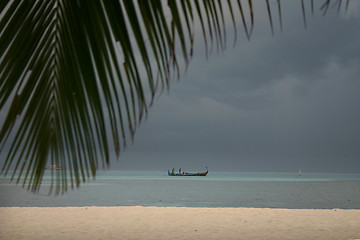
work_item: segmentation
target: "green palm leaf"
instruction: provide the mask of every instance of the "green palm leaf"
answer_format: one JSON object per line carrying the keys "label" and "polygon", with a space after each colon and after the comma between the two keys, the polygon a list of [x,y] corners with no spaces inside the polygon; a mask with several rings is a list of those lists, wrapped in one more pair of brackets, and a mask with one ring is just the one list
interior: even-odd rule
{"label": "green palm leaf", "polygon": [[[221,51],[226,44],[225,15],[229,12],[236,32],[236,19],[240,17],[246,37],[250,38],[254,24],[253,2],[249,0],[246,8],[241,0],[234,4],[230,1],[211,0],[195,1],[168,1],[166,6],[161,0],[116,1],[86,0],[56,0],[30,1],[10,0],[0,2],[0,109],[8,114],[2,124],[0,134],[0,144],[2,171],[6,173],[13,169],[13,177],[33,191],[39,190],[46,165],[49,163],[61,166],[63,170],[53,172],[52,185],[57,193],[66,191],[69,184],[72,188],[95,174],[97,167],[109,165],[110,152],[114,149],[117,155],[126,146],[127,138],[133,136],[137,127],[145,115],[159,89],[169,88],[171,73],[179,74],[180,64],[178,58],[179,48],[186,67],[193,53],[194,35],[194,23],[199,21],[207,53],[213,41]],[[268,7],[270,23],[273,28],[269,1],[265,1]],[[326,11],[330,1],[326,1],[322,8]],[[278,0],[280,25],[281,21],[280,1]],[[244,17],[247,10],[250,18]]]}

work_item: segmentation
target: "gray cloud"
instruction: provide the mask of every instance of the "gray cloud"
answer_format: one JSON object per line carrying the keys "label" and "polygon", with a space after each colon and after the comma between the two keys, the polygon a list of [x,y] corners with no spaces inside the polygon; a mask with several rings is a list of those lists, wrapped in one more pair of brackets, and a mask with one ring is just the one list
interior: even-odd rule
{"label": "gray cloud", "polygon": [[214,54],[206,61],[200,41],[196,44],[195,55],[187,72],[179,83],[173,84],[169,95],[165,94],[158,99],[150,110],[149,117],[140,127],[135,137],[135,144],[128,147],[118,163],[113,164],[126,169],[158,169],[175,167],[194,168],[209,166],[214,170],[251,171],[295,171],[300,167],[304,171],[357,172],[360,167],[360,126],[360,114],[358,110],[360,84],[359,77],[360,52],[359,47],[360,33],[357,29],[359,20],[359,4],[354,4],[347,15],[331,10],[324,18],[318,14],[308,17],[308,29],[303,29],[300,7],[296,5],[286,6],[290,9],[283,8],[284,31],[271,37],[267,20],[256,19],[254,35],[249,43],[246,39],[239,39],[235,47],[228,46],[224,53]]}
{"label": "gray cloud", "polygon": [[[112,161],[112,169],[148,169],[155,170],[182,167],[190,170],[208,167],[213,171],[297,171],[300,167],[305,172],[360,172],[360,112],[358,108],[360,101],[360,47],[360,32],[358,28],[360,17],[360,1],[351,1],[350,8],[346,14],[330,10],[324,18],[318,11],[312,17],[307,6],[307,22],[308,28],[304,30],[300,3],[296,1],[283,2],[283,32],[281,33],[274,13],[275,37],[271,36],[266,10],[262,4],[256,5],[255,27],[251,41],[248,42],[238,24],[238,40],[236,46],[232,48],[232,25],[228,26],[227,36],[228,40],[227,49],[219,54],[214,50],[209,58],[205,59],[205,48],[200,33],[196,31],[195,55],[187,72],[183,74],[180,83],[173,82],[169,94],[164,93],[149,110],[148,119],[141,124],[136,133],[134,144],[128,144],[127,149],[121,155],[119,161]],[[5,119],[5,111],[0,111],[0,119]]]}

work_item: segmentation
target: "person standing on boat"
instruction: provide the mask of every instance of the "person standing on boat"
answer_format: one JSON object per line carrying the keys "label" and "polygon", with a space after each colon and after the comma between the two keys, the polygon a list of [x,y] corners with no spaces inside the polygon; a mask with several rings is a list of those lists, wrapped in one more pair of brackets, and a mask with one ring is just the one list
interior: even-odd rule
{"label": "person standing on boat", "polygon": [[172,170],[172,174],[174,174],[174,167]]}
{"label": "person standing on boat", "polygon": [[181,174],[181,167],[179,170],[179,174]]}

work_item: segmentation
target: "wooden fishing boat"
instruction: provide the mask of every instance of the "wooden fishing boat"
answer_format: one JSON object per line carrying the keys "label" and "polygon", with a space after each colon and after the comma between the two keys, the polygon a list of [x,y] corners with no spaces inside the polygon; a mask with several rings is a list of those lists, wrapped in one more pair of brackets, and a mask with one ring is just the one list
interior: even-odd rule
{"label": "wooden fishing boat", "polygon": [[181,169],[179,169],[179,173],[176,173],[175,174],[174,169],[170,172],[170,170],[168,170],[168,176],[206,176],[208,173],[208,169],[206,166],[207,171],[205,172],[195,172],[197,173],[191,172],[181,172]]}
{"label": "wooden fishing boat", "polygon": [[61,170],[62,168],[56,165],[50,165],[50,166],[45,168],[45,170]]}

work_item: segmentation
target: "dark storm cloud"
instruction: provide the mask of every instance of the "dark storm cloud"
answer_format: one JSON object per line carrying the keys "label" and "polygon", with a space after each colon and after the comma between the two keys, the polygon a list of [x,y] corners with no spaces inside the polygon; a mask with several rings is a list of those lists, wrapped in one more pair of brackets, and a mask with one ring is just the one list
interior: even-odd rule
{"label": "dark storm cloud", "polygon": [[347,15],[333,11],[322,17],[319,13],[308,17],[308,29],[303,29],[300,7],[296,4],[283,5],[284,30],[273,37],[269,31],[269,26],[265,15],[257,19],[253,36],[250,42],[245,39],[240,39],[234,48],[230,46],[222,53],[213,52],[209,59],[205,60],[200,40],[196,44],[195,55],[187,72],[178,84],[173,84],[169,95],[163,95],[150,110],[148,120],[141,125],[135,137],[135,144],[129,147],[120,160],[124,167],[161,169],[172,167],[203,167],[207,165],[215,170],[290,171],[301,168],[305,171],[349,171],[356,172],[360,167],[359,161],[360,153],[358,146],[360,142],[360,114],[358,110],[360,84],[359,77],[360,53],[359,49],[360,31],[358,31],[359,13],[359,4],[353,5]]}
{"label": "dark storm cloud", "polygon": [[[359,41],[359,31],[356,30],[356,24],[349,22],[346,26],[349,26],[347,33],[343,30],[334,35],[334,25],[339,25],[339,19],[335,20],[307,30],[286,32],[286,28],[280,35],[273,38],[268,34],[260,38],[254,37],[250,43],[241,43],[238,49],[226,52],[215,60],[211,59],[208,64],[201,60],[193,64],[192,68],[197,70],[191,72],[190,80],[195,82],[195,88],[197,83],[202,84],[199,87],[200,91],[205,89],[210,91],[220,99],[226,99],[221,89],[232,90],[228,96],[234,91],[236,96],[242,96],[237,93],[242,92],[246,93],[253,92],[259,89],[268,87],[286,78],[296,79],[298,81],[296,91],[300,94],[311,86],[311,82],[321,79],[323,73],[323,69],[334,59],[346,65],[351,63],[357,59],[359,55],[359,51],[357,46]],[[344,26],[335,26],[335,29],[342,29]],[[232,98],[229,102],[234,102]],[[233,87],[228,88],[229,84]]]}
{"label": "dark storm cloud", "polygon": [[[360,97],[360,33],[359,29],[360,15],[360,1],[351,1],[347,14],[332,9],[323,17],[319,11],[312,16],[307,4],[307,29],[303,25],[300,1],[282,1],[283,25],[283,32],[280,33],[274,8],[275,37],[271,35],[266,7],[257,0],[255,26],[252,38],[248,42],[238,23],[238,39],[236,45],[232,46],[232,27],[230,23],[227,29],[228,44],[224,52],[217,53],[215,47],[207,60],[200,30],[195,33],[194,56],[186,73],[182,74],[180,82],[172,83],[169,94],[164,93],[149,110],[148,118],[138,127],[133,144],[128,144],[127,149],[122,153],[118,162],[112,162],[112,168],[126,170],[131,169],[154,170],[181,167],[191,170],[208,166],[211,171],[297,171],[300,167],[303,171],[360,172],[360,113],[359,109]],[[5,111],[0,111],[0,119],[5,119]]]}

